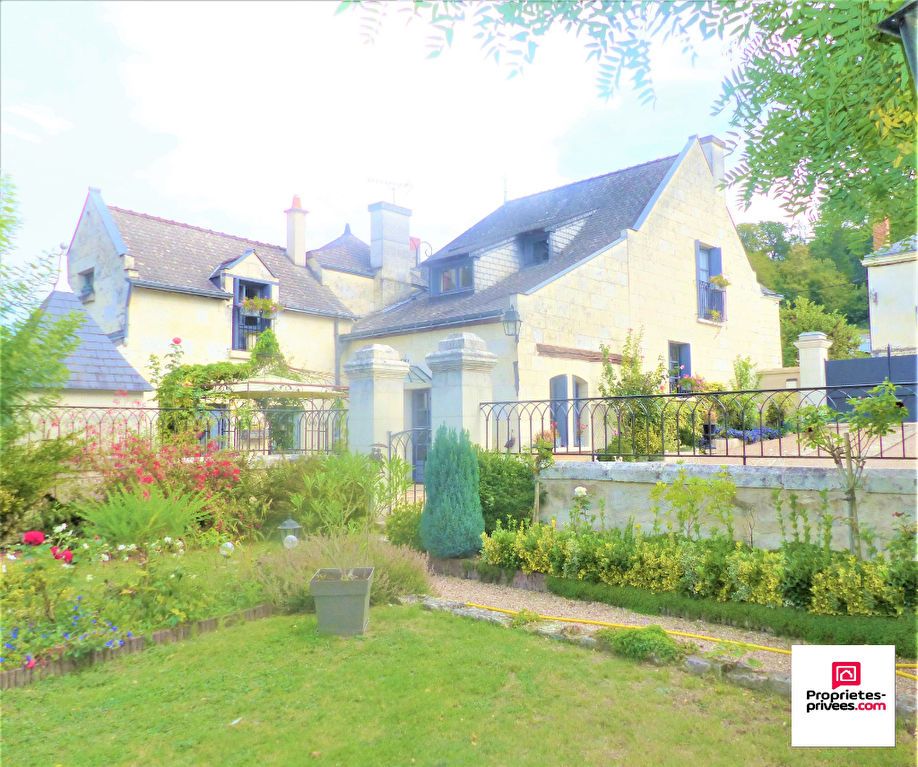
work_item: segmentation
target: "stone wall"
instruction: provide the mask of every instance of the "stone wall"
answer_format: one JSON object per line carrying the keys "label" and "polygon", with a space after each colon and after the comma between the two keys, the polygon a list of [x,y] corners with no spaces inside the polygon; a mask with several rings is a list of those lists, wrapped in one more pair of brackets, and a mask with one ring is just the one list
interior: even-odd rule
{"label": "stone wall", "polygon": [[[594,500],[592,511],[598,514],[601,502],[605,501],[605,521],[607,526],[623,527],[631,517],[648,533],[652,527],[654,519],[650,493],[657,482],[672,483],[681,467],[691,476],[711,477],[724,467],[737,487],[735,526],[737,538],[764,548],[775,548],[781,544],[781,535],[775,512],[773,493],[776,488],[796,493],[802,506],[810,512],[811,523],[816,534],[816,513],[820,507],[819,489],[828,488],[830,507],[835,517],[846,518],[847,506],[839,489],[838,477],[834,468],[808,467],[721,466],[693,464],[682,466],[657,462],[635,463],[561,461],[542,473],[541,482],[547,496],[541,507],[542,521],[557,519],[559,525],[566,524],[575,486],[584,486]],[[881,543],[887,540],[901,521],[916,518],[916,471],[909,469],[867,468],[864,474],[863,488],[859,495],[859,520],[876,532]],[[848,528],[837,522],[832,545],[840,550],[848,546]]]}

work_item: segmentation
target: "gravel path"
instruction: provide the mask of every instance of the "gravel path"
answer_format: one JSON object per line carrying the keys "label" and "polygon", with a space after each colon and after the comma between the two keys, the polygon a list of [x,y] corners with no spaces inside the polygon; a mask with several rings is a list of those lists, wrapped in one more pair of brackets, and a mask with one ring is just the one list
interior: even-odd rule
{"label": "gravel path", "polygon": [[[790,650],[792,644],[801,642],[756,631],[746,630],[724,625],[672,617],[645,615],[602,603],[573,600],[549,593],[530,591],[499,585],[439,575],[430,575],[431,583],[437,595],[450,600],[470,602],[513,610],[526,609],[540,614],[571,618],[578,618],[634,625],[657,624],[666,629],[676,630]],[[761,651],[745,652],[733,646],[692,639],[682,639],[696,645],[701,654],[715,652],[719,656],[727,655],[744,661],[765,671],[790,674],[791,659],[789,655]],[[897,676],[897,689],[900,693],[909,690],[914,694],[916,682]],[[598,627],[582,626],[587,631],[596,631]]]}

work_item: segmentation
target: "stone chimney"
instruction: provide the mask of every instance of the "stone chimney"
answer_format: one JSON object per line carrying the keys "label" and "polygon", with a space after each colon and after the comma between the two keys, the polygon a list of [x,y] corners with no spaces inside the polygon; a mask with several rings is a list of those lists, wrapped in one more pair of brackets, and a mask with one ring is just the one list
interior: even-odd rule
{"label": "stone chimney", "polygon": [[410,248],[409,226],[411,210],[389,202],[379,201],[368,206],[371,226],[370,259],[372,268],[379,269],[383,278],[401,282],[409,282],[411,269],[415,266],[415,257]]}
{"label": "stone chimney", "polygon": [[307,212],[302,206],[299,195],[295,195],[292,200],[291,207],[285,211],[287,218],[287,246],[286,251],[288,257],[295,265],[306,267],[305,223]]}
{"label": "stone chimney", "polygon": [[713,135],[702,137],[699,141],[701,148],[704,153],[713,176],[716,188],[720,190],[725,178],[724,159],[725,142]]}
{"label": "stone chimney", "polygon": [[883,220],[874,224],[873,229],[873,251],[879,250],[890,243],[890,222],[889,218],[884,218]]}

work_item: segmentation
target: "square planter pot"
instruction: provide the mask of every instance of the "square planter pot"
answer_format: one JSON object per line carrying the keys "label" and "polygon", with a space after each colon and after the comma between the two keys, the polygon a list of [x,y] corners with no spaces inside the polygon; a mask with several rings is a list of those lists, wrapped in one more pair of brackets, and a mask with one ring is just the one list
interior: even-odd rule
{"label": "square planter pot", "polygon": [[[374,567],[361,567],[345,571],[335,568],[320,568],[310,581],[310,592],[315,602],[319,633],[347,636],[365,633],[369,615],[370,590],[374,571]],[[351,577],[342,579],[343,572],[349,573]]]}

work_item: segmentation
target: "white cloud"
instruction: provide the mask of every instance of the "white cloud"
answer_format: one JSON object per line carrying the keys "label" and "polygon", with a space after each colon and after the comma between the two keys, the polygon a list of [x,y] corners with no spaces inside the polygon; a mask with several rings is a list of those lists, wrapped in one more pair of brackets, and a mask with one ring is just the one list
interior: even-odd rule
{"label": "white cloud", "polygon": [[32,143],[41,143],[41,138],[35,134],[19,128],[5,121],[0,121],[0,134],[9,136],[23,140]]}
{"label": "white cloud", "polygon": [[54,112],[50,107],[44,105],[30,104],[15,104],[2,110],[7,113],[28,121],[38,128],[47,136],[55,136],[72,128],[72,123]]}

